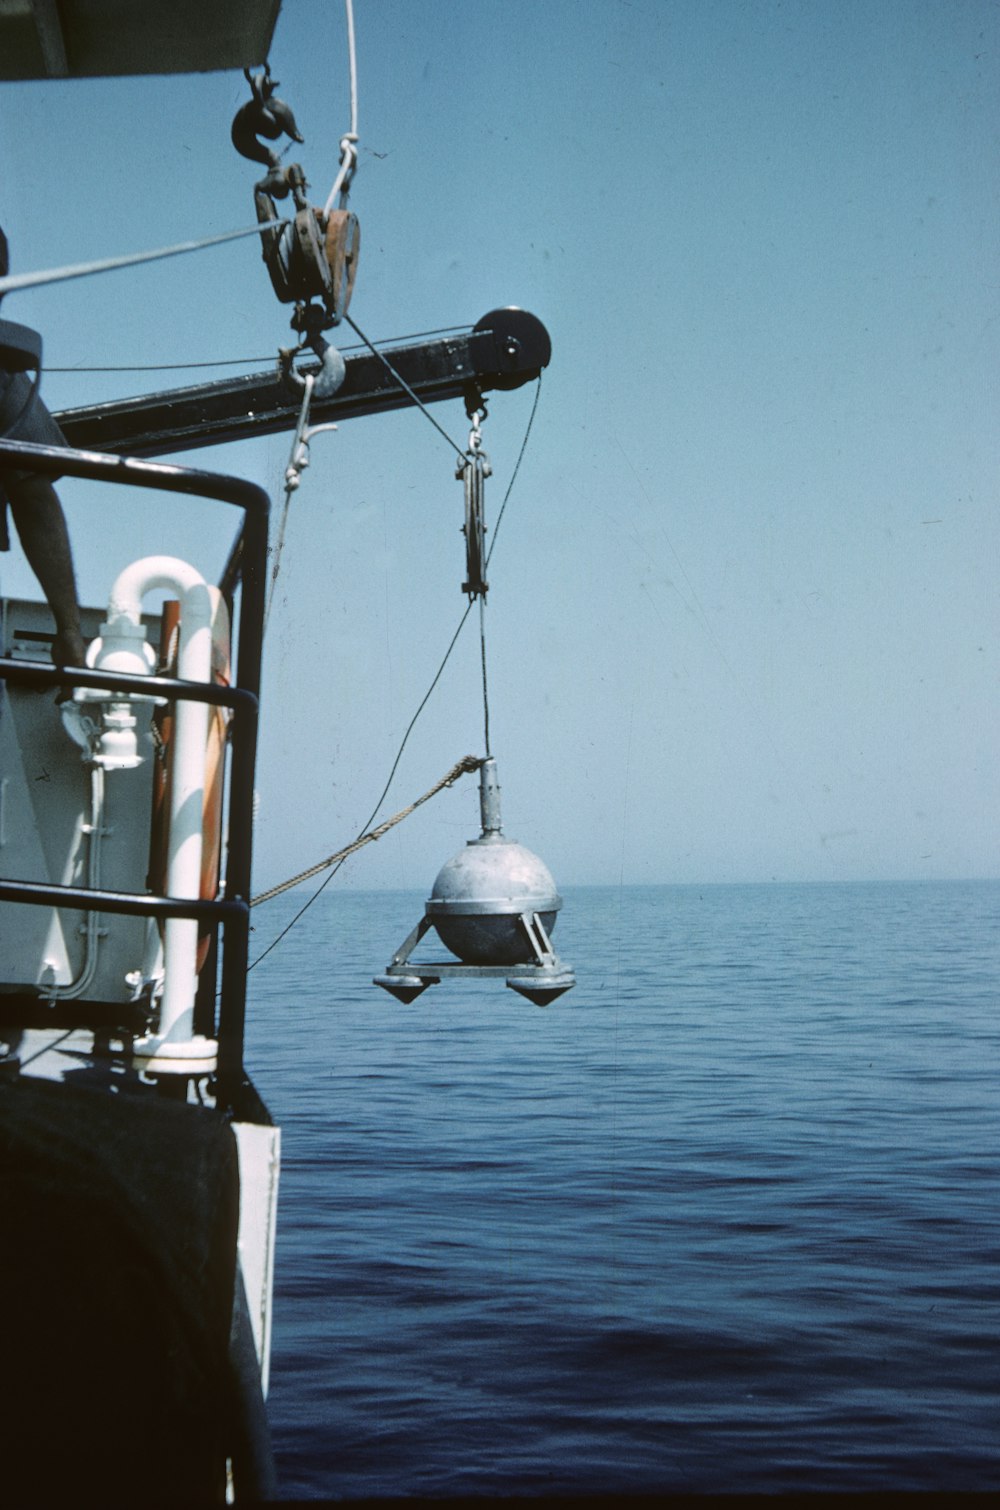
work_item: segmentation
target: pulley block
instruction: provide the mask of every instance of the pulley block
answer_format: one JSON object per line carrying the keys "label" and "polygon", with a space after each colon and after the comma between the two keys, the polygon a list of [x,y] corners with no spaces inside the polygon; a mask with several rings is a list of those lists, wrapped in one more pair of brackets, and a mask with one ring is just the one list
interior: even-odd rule
{"label": "pulley block", "polygon": [[[304,141],[289,105],[275,96],[277,81],[272,79],[268,65],[258,75],[244,70],[253,98],[239,109],[232,125],[232,140],[238,151],[249,160],[264,163],[270,171],[255,185],[254,198],[258,222],[268,228],[261,233],[262,254],[276,295],[283,303],[305,303],[314,298],[322,300],[330,324],[337,324],[347,311],[355,279],[361,240],[356,216],[342,209],[327,214],[308,204],[306,176],[297,162],[282,168],[279,154],[266,143],[287,134],[295,143]],[[294,217],[283,224],[275,202],[291,195],[295,208]]]}
{"label": "pulley block", "polygon": [[360,228],[357,216],[347,210],[332,210],[326,216],[325,252],[331,285],[328,309],[335,323],[339,322],[347,311],[353,292],[360,251]]}
{"label": "pulley block", "polygon": [[[314,207],[307,205],[297,208],[294,219],[282,226],[272,226],[262,233],[262,254],[277,298],[284,303],[297,303],[316,298],[322,301],[332,324],[339,323],[348,308],[355,280],[360,246],[360,230],[357,218],[352,212],[337,210],[325,215]],[[262,225],[281,218],[271,194],[258,185],[255,191],[255,206],[258,220]]]}
{"label": "pulley block", "polygon": [[461,589],[472,599],[486,595],[489,587],[485,577],[486,563],[485,536],[486,532],[484,508],[485,478],[492,474],[489,461],[484,452],[470,450],[459,464],[455,475],[464,483],[465,515],[463,529],[466,545],[466,578]]}

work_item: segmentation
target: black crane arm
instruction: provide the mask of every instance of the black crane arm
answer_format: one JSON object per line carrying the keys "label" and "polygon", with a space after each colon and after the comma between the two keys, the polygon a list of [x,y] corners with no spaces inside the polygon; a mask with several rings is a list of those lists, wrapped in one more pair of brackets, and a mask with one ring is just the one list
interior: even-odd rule
{"label": "black crane arm", "polygon": [[[295,428],[302,401],[273,371],[62,411],[55,415],[70,447],[140,457],[160,456]],[[514,389],[536,378],[551,359],[551,341],[543,323],[525,310],[511,307],[490,311],[470,331],[387,348],[385,355],[424,404],[499,389]],[[368,350],[345,354],[346,378],[333,398],[314,401],[309,415],[312,425],[405,407],[414,402],[379,357]]]}

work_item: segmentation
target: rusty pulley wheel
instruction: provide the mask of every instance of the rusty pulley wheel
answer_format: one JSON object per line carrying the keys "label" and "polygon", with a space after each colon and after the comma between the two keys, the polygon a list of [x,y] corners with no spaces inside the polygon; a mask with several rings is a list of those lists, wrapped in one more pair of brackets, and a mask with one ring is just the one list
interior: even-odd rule
{"label": "rusty pulley wheel", "polygon": [[332,297],[330,275],[325,253],[324,242],[317,212],[310,206],[297,210],[293,220],[277,225],[267,225],[281,218],[273,199],[258,186],[255,192],[255,205],[258,221],[268,227],[261,233],[262,253],[276,297],[283,303],[301,303],[317,296],[327,305]]}
{"label": "rusty pulley wheel", "polygon": [[[357,218],[353,213],[337,210],[325,217],[311,205],[297,211],[292,221],[281,226],[270,226],[261,233],[262,252],[276,296],[282,303],[305,303],[314,298],[322,302],[331,323],[339,323],[348,307],[355,283],[360,243],[360,231]],[[258,220],[263,224],[280,219],[274,200],[259,187],[254,194]]]}
{"label": "rusty pulley wheel", "polygon": [[294,222],[294,247],[291,271],[297,300],[319,297],[329,309],[332,298],[330,270],[326,256],[320,218],[316,210],[310,206],[297,211]]}
{"label": "rusty pulley wheel", "polygon": [[325,251],[330,280],[330,292],[326,297],[327,308],[335,323],[342,319],[348,308],[353,291],[360,249],[360,229],[357,217],[347,210],[332,210],[327,217]]}

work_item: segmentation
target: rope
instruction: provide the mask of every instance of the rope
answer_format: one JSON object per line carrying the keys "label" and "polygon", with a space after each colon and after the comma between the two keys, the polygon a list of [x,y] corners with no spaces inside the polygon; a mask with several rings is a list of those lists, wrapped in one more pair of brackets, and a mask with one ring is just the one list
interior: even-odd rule
{"label": "rope", "polygon": [[292,493],[298,488],[300,479],[298,463],[306,432],[314,380],[313,374],[307,374],[304,380],[304,394],[289,461],[285,474],[285,491],[284,502],[276,539],[264,615],[263,629],[266,635],[277,579],[279,574]]}
{"label": "rope", "polygon": [[352,0],[345,0],[347,25],[350,84],[351,118],[350,130],[340,140],[341,161],[339,171],[332,187],[325,206],[325,213],[329,214],[336,200],[340,197],[340,209],[345,207],[351,181],[356,170],[358,159],[357,149],[358,135],[358,100],[356,54],[353,7]]}
{"label": "rope", "polygon": [[[439,667],[429,687],[411,720],[405,732],[384,787],[362,831],[367,831],[390,788],[412,730],[441,677],[473,605],[470,601],[465,610]],[[339,870],[342,861],[334,865],[326,877],[286,926],[247,968],[247,974],[260,963],[286,936],[320,895]]]}
{"label": "rope", "polygon": [[456,453],[461,461],[465,461],[465,452],[451,438],[434,417],[426,406],[402,376],[395,370],[382,351],[377,348],[360,329],[349,314],[345,313],[343,317],[372,353],[378,357],[390,373],[426,416]]}
{"label": "rope", "polygon": [[[437,671],[406,729],[383,789],[362,832],[361,838],[373,821],[390,788],[410,736],[442,675],[471,611],[474,600],[470,598]],[[247,968],[247,974],[266,958],[286,936],[323,892],[351,851],[350,846],[341,859],[333,858],[329,873],[285,927]],[[540,378],[525,435],[511,479],[506,492],[494,532],[494,545],[496,540],[496,532],[512,490],[527,446],[538,405],[541,385]],[[371,343],[363,338],[370,348]]]}
{"label": "rope", "polygon": [[367,844],[376,841],[443,789],[451,786],[464,774],[479,770],[483,763],[481,757],[467,756],[458,762],[433,786],[421,796],[377,827],[360,836],[347,846],[284,882],[253,898],[250,905],[255,906],[262,904],[308,880],[330,866],[340,863]]}
{"label": "rope", "polygon": [[485,565],[488,567],[494,550],[500,525],[527,447],[538,406],[540,397],[542,376],[540,371],[538,376],[534,401],[522,445],[493,530],[493,540],[487,553]]}
{"label": "rope", "polygon": [[6,276],[0,279],[0,296],[10,292],[115,270],[200,250],[259,233],[268,229],[283,227],[290,222],[283,220],[272,220],[239,230],[155,250],[38,272]]}
{"label": "rope", "polygon": [[[55,366],[45,364],[45,372],[50,374],[142,372],[182,370],[236,366],[253,366],[273,361],[273,353],[246,359],[223,359],[211,361],[192,361],[177,363]],[[397,346],[432,337],[467,331],[468,325],[439,328],[388,339],[382,343]],[[343,353],[361,349],[360,345],[340,347]]]}

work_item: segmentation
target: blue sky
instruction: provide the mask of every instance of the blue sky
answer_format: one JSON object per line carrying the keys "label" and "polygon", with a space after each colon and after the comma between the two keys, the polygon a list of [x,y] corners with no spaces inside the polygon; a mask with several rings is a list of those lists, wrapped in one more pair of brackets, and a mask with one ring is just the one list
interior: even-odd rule
{"label": "blue sky", "polygon": [[[363,230],[353,317],[375,339],[474,321],[493,306],[516,302],[542,317],[554,340],[532,438],[495,547],[487,619],[492,731],[508,833],[543,855],[560,883],[867,879],[996,875],[997,749],[998,7],[983,0],[758,0],[521,1],[482,7],[439,0],[356,0],[362,161],[350,201]],[[267,654],[256,874],[262,888],[349,841],[366,818],[464,607],[460,493],[449,448],[417,412],[349,422],[318,440],[293,512]],[[163,245],[252,223],[253,168],[232,151],[228,126],[247,89],[239,72],[184,78],[6,85],[0,95],[4,220],[18,271]],[[251,241],[191,257],[9,297],[3,313],[42,329],[51,367],[271,357],[289,329]],[[322,204],[349,116],[343,6],[286,0],[271,58],[306,140],[296,151]],[[182,504],[143,514],[127,499],[108,521],[80,486],[64,488],[85,599],[98,602],[128,559],[166,549],[216,574],[230,528],[204,529]],[[406,751],[384,813],[405,805],[483,740],[475,615]],[[478,825],[474,782],[468,778],[346,866],[337,885],[423,887]],[[47,375],[43,391],[53,409],[202,379],[207,372]],[[494,520],[532,409],[531,390],[494,397],[483,437],[494,466],[486,512]],[[193,454],[191,461],[254,477],[279,499],[290,436]],[[435,416],[463,444],[468,425],[460,404],[435,407]],[[3,574],[8,592],[30,586],[16,553]]]}

